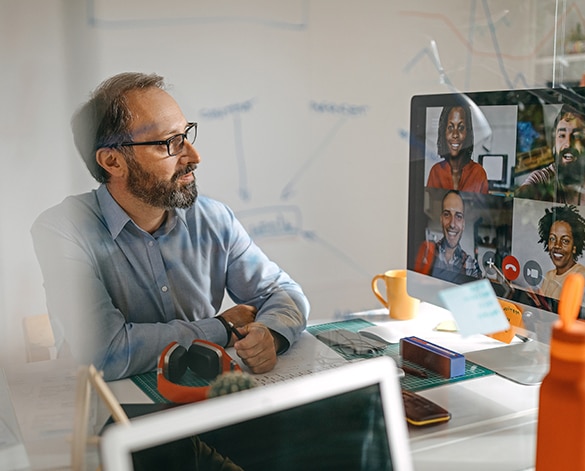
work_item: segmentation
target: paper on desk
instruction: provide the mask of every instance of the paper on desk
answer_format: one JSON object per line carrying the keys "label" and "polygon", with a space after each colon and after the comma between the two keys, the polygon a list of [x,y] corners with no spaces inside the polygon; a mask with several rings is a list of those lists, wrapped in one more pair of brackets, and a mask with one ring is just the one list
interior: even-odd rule
{"label": "paper on desk", "polygon": [[508,321],[489,281],[485,279],[464,284],[456,287],[443,290],[439,294],[446,307],[450,310],[458,326],[461,335],[466,336],[477,334],[490,334],[508,329],[509,325]]}
{"label": "paper on desk", "polygon": [[[75,408],[77,377],[77,365],[68,360],[60,359],[22,364],[5,370],[15,410],[23,437],[28,449],[32,468],[37,469],[41,464],[43,469],[65,468],[70,466],[71,452],[71,444],[75,415]],[[89,423],[92,430],[96,428],[95,413],[97,406],[97,396],[92,394]]]}
{"label": "paper on desk", "polygon": [[[263,385],[274,383],[298,377],[336,367],[348,363],[346,359],[317,339],[306,331],[302,333],[299,339],[286,353],[279,356],[275,368],[267,374],[254,374],[254,379],[259,383]],[[230,355],[239,362],[244,371],[248,371],[237,355]]]}

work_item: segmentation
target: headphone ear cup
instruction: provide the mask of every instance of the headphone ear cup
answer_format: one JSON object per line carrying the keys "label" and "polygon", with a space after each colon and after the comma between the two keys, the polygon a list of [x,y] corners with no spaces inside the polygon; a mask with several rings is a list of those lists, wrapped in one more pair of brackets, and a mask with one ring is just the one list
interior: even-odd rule
{"label": "headphone ear cup", "polygon": [[204,379],[211,380],[215,378],[222,373],[223,368],[222,365],[223,354],[221,350],[210,344],[195,341],[190,345],[188,352],[188,358],[187,362],[189,369],[199,376],[203,377]]}
{"label": "headphone ear cup", "polygon": [[195,339],[188,351],[177,342],[172,342],[165,347],[158,359],[157,374],[157,389],[162,396],[172,402],[181,404],[200,401],[207,398],[211,386],[186,386],[178,383],[185,373],[187,368],[191,368],[197,375],[209,380],[213,379],[219,374],[226,372],[242,371],[240,367],[221,346],[202,339]]}
{"label": "headphone ear cup", "polygon": [[182,346],[178,345],[170,354],[168,359],[167,370],[165,375],[172,383],[177,383],[187,370],[188,365],[187,350]]}

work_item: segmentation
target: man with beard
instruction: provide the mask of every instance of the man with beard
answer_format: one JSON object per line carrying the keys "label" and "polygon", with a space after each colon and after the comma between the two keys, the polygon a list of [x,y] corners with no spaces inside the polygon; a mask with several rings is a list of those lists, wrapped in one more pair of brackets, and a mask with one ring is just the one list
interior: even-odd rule
{"label": "man with beard", "polygon": [[553,154],[555,161],[546,167],[532,172],[516,191],[516,196],[545,201],[553,201],[568,204],[580,205],[585,204],[585,114],[570,106],[565,104],[561,109],[556,118],[553,129]]}
{"label": "man with beard", "polygon": [[[32,227],[33,240],[43,275],[49,313],[59,348],[67,347],[79,362],[94,364],[110,380],[155,370],[158,356],[168,344],[175,341],[187,348],[194,339],[203,339],[224,346],[232,346],[253,373],[265,373],[275,366],[278,354],[288,350],[306,326],[310,306],[300,287],[256,246],[229,208],[218,202],[198,194],[194,173],[201,159],[194,145],[198,124],[187,121],[175,100],[166,92],[163,78],[155,74],[123,73],[104,81],[73,117],[72,126],[76,145],[91,174],[101,185],[91,192],[66,198],[63,202],[41,214]],[[236,304],[220,314],[225,291]],[[237,329],[240,339],[233,334],[233,326]]]}
{"label": "man with beard", "polygon": [[443,237],[433,246],[433,257],[431,275],[455,283],[461,283],[473,280],[481,277],[481,271],[477,260],[468,254],[461,248],[460,243],[465,227],[465,213],[463,200],[458,190],[448,190],[442,199],[441,222]]}
{"label": "man with beard", "polygon": [[545,215],[539,220],[538,229],[540,238],[539,243],[543,243],[545,252],[547,251],[555,268],[545,274],[541,290],[544,295],[552,298],[559,299],[564,281],[570,273],[579,273],[585,276],[585,266],[576,262],[582,256],[585,240],[585,220],[579,213],[576,207],[572,205],[565,205],[545,210]]}

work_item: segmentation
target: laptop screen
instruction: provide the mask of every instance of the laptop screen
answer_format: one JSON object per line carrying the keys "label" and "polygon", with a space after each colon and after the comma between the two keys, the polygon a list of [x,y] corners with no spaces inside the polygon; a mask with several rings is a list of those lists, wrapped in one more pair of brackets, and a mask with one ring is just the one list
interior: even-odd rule
{"label": "laptop screen", "polygon": [[[133,420],[130,426],[114,425],[105,431],[102,441],[102,457],[105,470],[117,469],[128,471],[163,469],[284,470],[412,470],[402,401],[394,365],[389,358],[378,358],[277,384],[257,388]],[[128,461],[129,467],[117,466],[116,454],[128,455],[118,462]]]}
{"label": "laptop screen", "polygon": [[[227,458],[243,470],[321,470],[325,469],[378,470],[392,470],[391,459],[380,394],[379,385],[372,385],[353,391],[212,430],[198,435],[198,440],[188,438],[170,447],[162,447],[133,452],[135,470],[185,469],[198,469],[205,459],[206,469],[214,464],[221,463]],[[190,461],[193,466],[185,466]]]}

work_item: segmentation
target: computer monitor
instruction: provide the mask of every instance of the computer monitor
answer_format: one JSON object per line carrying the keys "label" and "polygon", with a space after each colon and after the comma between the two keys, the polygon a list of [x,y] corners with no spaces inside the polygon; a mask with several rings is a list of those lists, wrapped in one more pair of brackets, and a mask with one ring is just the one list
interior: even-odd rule
{"label": "computer monitor", "polygon": [[478,157],[478,163],[482,166],[486,173],[489,186],[491,190],[499,189],[508,185],[508,178],[507,166],[508,156],[505,154],[480,154]]}
{"label": "computer monitor", "polygon": [[[466,355],[469,359],[513,380],[528,384],[539,383],[548,369],[548,349],[552,324],[557,318],[561,274],[572,264],[570,270],[585,271],[582,258],[585,223],[585,192],[580,191],[581,183],[585,188],[585,159],[583,130],[570,133],[569,151],[557,152],[555,142],[556,119],[561,112],[573,111],[566,119],[582,126],[585,113],[585,89],[532,89],[414,96],[411,101],[407,277],[409,295],[442,307],[439,291],[456,285],[487,277],[497,296],[515,303],[523,312],[523,327],[516,332],[525,342]],[[569,255],[552,247],[549,240],[554,235],[550,223],[567,219],[568,212],[573,235]],[[462,222],[448,222],[449,217],[456,217],[458,200],[464,209]],[[461,189],[456,193],[447,194],[454,177]],[[443,198],[448,198],[450,210],[443,215]],[[452,248],[456,249],[454,263],[446,263]],[[460,162],[472,162],[462,167]]]}

